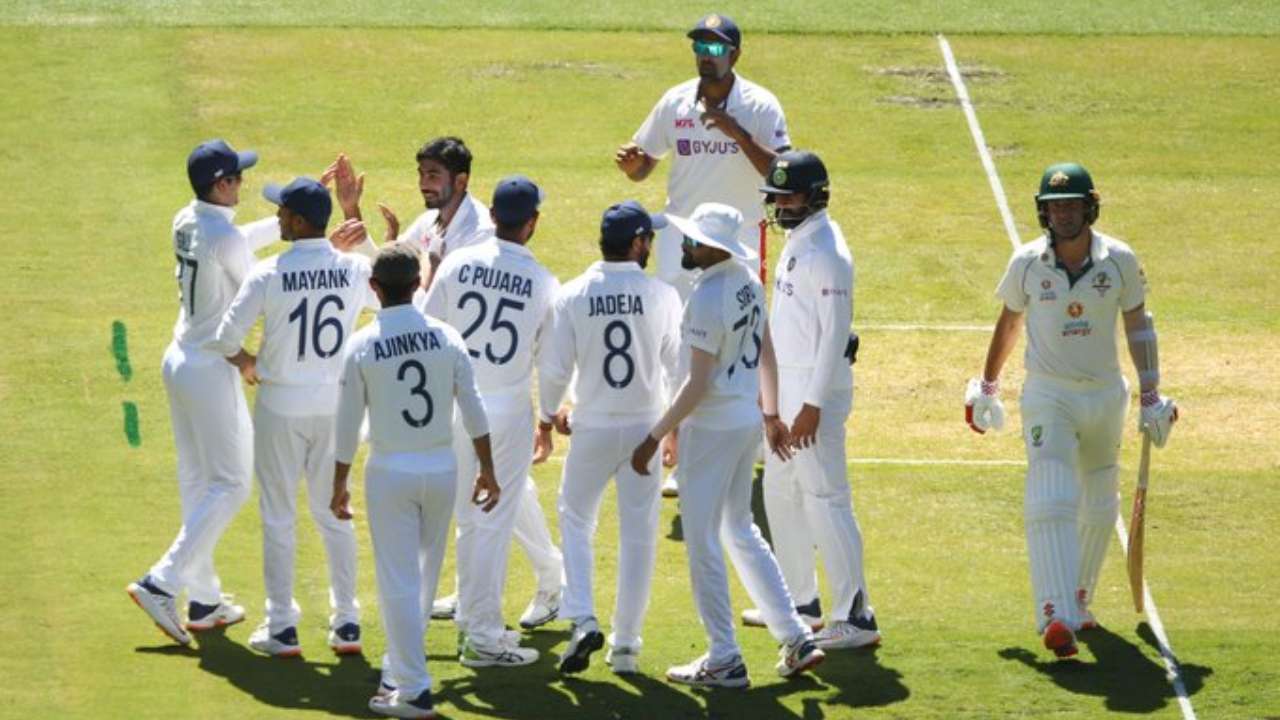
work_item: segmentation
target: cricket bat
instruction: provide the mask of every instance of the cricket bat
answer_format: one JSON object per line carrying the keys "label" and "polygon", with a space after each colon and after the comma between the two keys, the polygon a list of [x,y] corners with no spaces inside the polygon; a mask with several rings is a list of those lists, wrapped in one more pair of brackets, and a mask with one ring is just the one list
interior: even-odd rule
{"label": "cricket bat", "polygon": [[1151,439],[1149,435],[1144,431],[1138,477],[1128,532],[1128,549],[1127,566],[1131,590],[1135,611],[1141,613],[1144,609],[1144,577],[1143,573],[1145,506],[1149,475]]}

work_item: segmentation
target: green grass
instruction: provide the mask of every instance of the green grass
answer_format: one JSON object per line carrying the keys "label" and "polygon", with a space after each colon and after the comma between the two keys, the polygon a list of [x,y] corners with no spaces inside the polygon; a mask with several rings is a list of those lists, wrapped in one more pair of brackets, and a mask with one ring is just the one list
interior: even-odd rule
{"label": "green grass", "polygon": [[[298,710],[361,717],[373,672],[363,660],[336,663],[324,647],[326,582],[317,534],[301,521],[298,588],[306,662],[275,662],[252,655],[244,644],[261,611],[260,533],[252,499],[221,543],[219,572],[250,610],[250,621],[190,652],[170,649],[121,592],[169,543],[178,525],[172,444],[158,366],[174,317],[168,219],[188,197],[181,161],[194,143],[217,134],[263,155],[247,179],[243,220],[269,212],[260,185],[318,171],[341,149],[368,175],[366,204],[383,199],[408,217],[417,209],[412,153],[428,136],[460,132],[477,153],[475,191],[485,198],[500,175],[525,171],[550,193],[534,251],[565,280],[592,259],[600,209],[625,196],[660,205],[664,182],[628,183],[609,162],[663,90],[691,73],[683,40],[667,33],[402,29],[40,27],[30,18],[73,26],[76,14],[119,14],[106,25],[283,22],[273,5],[227,4],[199,16],[184,5],[13,4],[4,7],[0,65],[8,79],[0,116],[0,223],[11,230],[0,248],[0,299],[18,310],[0,357],[0,416],[7,438],[0,459],[4,594],[0,596],[0,717],[279,717]],[[1268,544],[1279,509],[1275,357],[1279,352],[1275,244],[1280,180],[1267,163],[1280,153],[1280,129],[1272,120],[1280,45],[1268,38],[979,36],[952,38],[1025,239],[1036,233],[1030,198],[1043,165],[1070,156],[1092,168],[1105,201],[1101,229],[1133,242],[1151,279],[1168,391],[1184,404],[1187,417],[1155,460],[1148,545],[1149,580],[1202,718],[1280,715],[1280,674],[1274,661],[1276,574]],[[448,717],[1096,717],[1109,712],[1178,717],[1159,659],[1130,606],[1119,550],[1112,551],[1097,602],[1109,631],[1090,642],[1081,665],[1048,665],[1030,629],[1019,467],[855,465],[851,471],[874,601],[887,636],[881,651],[834,656],[813,679],[788,684],[771,677],[772,643],[762,631],[740,633],[758,687],[749,693],[687,692],[659,680],[664,665],[696,656],[705,643],[692,611],[683,547],[673,535],[674,505],[664,505],[657,584],[645,634],[644,678],[625,683],[595,666],[580,679],[560,680],[547,660],[525,672],[470,672],[449,659],[453,629],[434,625],[427,646]],[[998,309],[992,296],[1009,244],[930,36],[811,37],[773,34],[752,39],[739,69],[780,95],[797,144],[819,150],[834,173],[833,213],[846,230],[858,264],[857,323],[990,323]],[[868,330],[860,363],[850,453],[861,458],[1020,459],[1016,432],[976,438],[958,420],[962,382],[981,365],[985,334]],[[1028,12],[1023,18],[962,3],[946,13],[957,30],[1039,31],[1063,10]],[[1150,14],[1155,31],[1270,32],[1276,22],[1243,5],[1254,21],[1227,28],[1206,13]],[[616,528],[610,495],[601,518],[599,608],[611,607]],[[498,24],[572,24],[549,5],[491,9]],[[382,647],[367,541],[360,571],[373,662]],[[527,566],[516,552],[505,607],[513,619],[532,590]],[[111,321],[126,323],[134,377],[123,382],[111,354]],[[374,25],[425,17],[432,6],[405,5],[357,16]],[[142,447],[125,444],[121,402],[138,403]],[[678,28],[695,9],[635,11],[647,23]],[[553,512],[559,465],[536,470],[544,507]],[[350,11],[323,4],[307,15],[309,24],[341,23]],[[562,625],[533,635],[532,645],[554,653],[566,638]],[[488,23],[486,12],[458,5],[440,23]],[[738,19],[785,31],[756,5]],[[1006,379],[1014,427],[1020,361]],[[875,10],[862,6],[831,29],[849,30]],[[1137,446],[1130,431],[1123,457],[1127,489]],[[572,21],[593,28],[611,16],[592,9]],[[1137,18],[1133,5],[1083,15]],[[905,10],[894,31],[926,29]]]}
{"label": "green grass", "polygon": [[884,0],[813,0],[803,3],[763,0],[728,3],[684,3],[673,0],[657,0],[640,4],[612,0],[579,5],[561,0],[538,0],[462,3],[439,0],[322,0],[318,2],[251,0],[226,0],[215,5],[164,0],[12,0],[0,9],[0,24],[80,26],[201,26],[224,27],[285,26],[434,27],[438,28],[483,27],[624,31],[647,30],[684,30],[706,12],[728,13],[744,28],[749,42],[762,33],[959,33],[1080,35],[1153,34],[1276,35],[1280,30],[1280,16],[1268,0],[1238,0],[1229,4],[1210,0],[1184,0],[1065,3],[1042,0],[957,0],[953,2],[901,3]]}

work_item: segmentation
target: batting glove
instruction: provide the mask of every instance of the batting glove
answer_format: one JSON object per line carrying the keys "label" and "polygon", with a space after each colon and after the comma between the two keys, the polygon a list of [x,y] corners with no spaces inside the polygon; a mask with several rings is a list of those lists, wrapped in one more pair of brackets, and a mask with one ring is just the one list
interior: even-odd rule
{"label": "batting glove", "polygon": [[1179,415],[1178,408],[1172,399],[1161,395],[1155,389],[1141,393],[1141,409],[1139,417],[1139,432],[1146,432],[1150,437],[1153,444],[1158,448],[1162,448],[1166,444],[1173,425],[1177,420]]}
{"label": "batting glove", "polygon": [[971,429],[980,434],[984,433],[989,429],[1000,430],[1004,427],[1005,413],[1003,404],[998,397],[999,381],[988,382],[979,378],[971,378],[967,384],[965,399],[965,420]]}

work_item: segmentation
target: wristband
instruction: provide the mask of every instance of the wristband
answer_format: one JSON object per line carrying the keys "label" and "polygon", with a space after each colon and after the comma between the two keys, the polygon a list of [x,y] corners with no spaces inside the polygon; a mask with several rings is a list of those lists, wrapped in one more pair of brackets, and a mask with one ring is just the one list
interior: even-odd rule
{"label": "wristband", "polygon": [[984,377],[981,381],[981,391],[983,395],[993,396],[998,394],[1000,385],[998,378],[992,381],[987,381]]}
{"label": "wristband", "polygon": [[1160,395],[1158,390],[1152,389],[1141,393],[1140,397],[1142,408],[1158,405],[1160,402]]}

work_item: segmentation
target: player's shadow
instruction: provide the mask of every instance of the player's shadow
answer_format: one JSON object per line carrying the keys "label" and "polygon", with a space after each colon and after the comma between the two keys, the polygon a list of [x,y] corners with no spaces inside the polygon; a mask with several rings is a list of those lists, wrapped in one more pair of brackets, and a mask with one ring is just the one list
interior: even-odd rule
{"label": "player's shadow", "polygon": [[[274,658],[261,655],[230,639],[220,630],[202,633],[198,636],[199,648],[194,651],[183,651],[198,656],[201,670],[226,678],[234,686],[266,705],[295,710],[314,710],[326,713],[360,717],[373,716],[366,704],[376,688],[378,675],[362,655],[340,656],[332,663],[321,663],[301,658]],[[138,652],[158,652],[148,648],[140,648]]]}
{"label": "player's shadow", "polygon": [[[1147,714],[1163,709],[1176,700],[1176,694],[1162,662],[1151,657],[1138,646],[1101,627],[1078,634],[1078,640],[1096,660],[1092,663],[1076,659],[1054,661],[1021,647],[1007,647],[998,653],[1001,658],[1019,662],[1045,675],[1060,687],[1074,693],[1102,697],[1107,711]],[[1213,670],[1209,667],[1179,663],[1178,668],[1188,695],[1197,693]],[[1147,624],[1141,623],[1137,630],[1139,636],[1158,654],[1158,643]]]}

